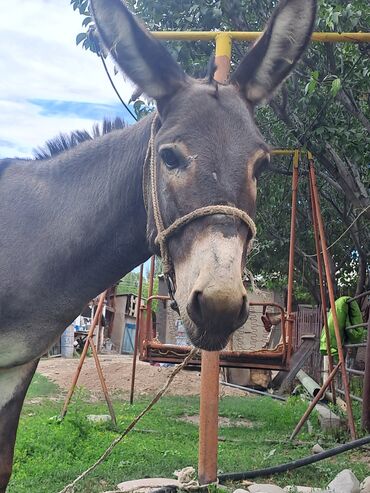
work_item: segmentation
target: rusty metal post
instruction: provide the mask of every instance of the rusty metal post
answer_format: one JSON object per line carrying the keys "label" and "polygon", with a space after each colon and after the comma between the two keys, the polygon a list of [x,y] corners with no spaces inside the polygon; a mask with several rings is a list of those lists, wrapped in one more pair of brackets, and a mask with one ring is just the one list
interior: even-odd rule
{"label": "rusty metal post", "polygon": [[334,289],[330,273],[329,260],[325,232],[320,207],[314,164],[311,158],[309,172],[312,185],[313,196],[315,204],[316,213],[320,236],[324,264],[328,291],[337,345],[339,361],[341,365],[342,379],[345,392],[345,397],[347,408],[348,423],[352,440],[356,438],[356,434],[354,421],[352,407],[348,378],[345,365],[345,359],[342,344],[338,320],[335,305]]}
{"label": "rusty metal post", "polygon": [[107,291],[101,294],[99,300],[98,305],[95,311],[93,319],[88,333],[86,342],[82,351],[78,366],[75,373],[71,386],[65,400],[61,415],[63,419],[67,412],[68,406],[70,402],[72,397],[84,362],[86,357],[89,345],[89,338],[92,338],[94,333],[95,328],[101,316],[103,306],[105,298]]}
{"label": "rusty metal post", "polygon": [[[299,151],[295,149],[293,159],[292,193],[291,212],[290,243],[289,252],[288,282],[287,303],[287,318],[286,322],[288,326],[288,338],[291,342],[294,321],[293,316],[293,294],[294,272],[295,247],[296,225],[297,196],[298,192],[298,177],[299,155]],[[291,344],[289,344],[289,347],[288,362],[291,354]]]}
{"label": "rusty metal post", "polygon": [[306,422],[312,411],[317,404],[324,395],[327,389],[333,380],[341,364],[340,363],[334,367],[328,378],[323,384],[320,390],[314,398],[310,404],[308,408],[300,420],[289,439],[292,441],[299,432],[304,424]]}
{"label": "rusty metal post", "polygon": [[[199,441],[198,476],[201,485],[211,483],[217,480],[218,433],[218,414],[219,392],[219,352],[210,352],[202,351],[201,366],[200,416]],[[216,53],[215,62],[217,69],[215,73],[215,80],[221,83],[226,83],[229,77],[232,46],[232,40],[229,34],[219,33],[216,37]]]}
{"label": "rusty metal post", "polygon": [[199,484],[204,485],[217,481],[218,432],[218,416],[219,394],[219,352],[210,352],[202,351],[201,370],[200,405],[199,451],[198,464],[198,470]]}
{"label": "rusty metal post", "polygon": [[362,426],[366,431],[370,433],[370,316],[369,318],[367,329],[367,342],[365,362],[365,369],[364,380],[363,393],[362,416]]}
{"label": "rusty metal post", "polygon": [[[322,261],[320,247],[320,241],[318,224],[317,219],[317,213],[314,200],[312,182],[310,176],[309,182],[311,201],[312,214],[314,234],[318,268],[319,280],[321,302],[322,310],[322,314],[324,323],[324,327],[326,338],[326,345],[328,356],[329,370],[329,374],[332,373],[333,367],[333,358],[331,353],[330,334],[328,326],[327,312],[327,308],[325,295],[324,284]],[[331,383],[331,390],[333,398],[333,403],[336,404],[336,398],[335,383],[334,378]],[[309,155],[310,160],[311,159],[312,155]]]}
{"label": "rusty metal post", "polygon": [[143,272],[144,264],[141,264],[140,269],[139,283],[138,292],[138,300],[136,310],[136,327],[135,336],[133,357],[132,366],[131,384],[130,393],[130,404],[133,405],[135,385],[136,367],[138,347],[139,340],[140,320],[140,311],[142,295],[143,277]]}
{"label": "rusty metal post", "polygon": [[152,300],[154,280],[155,264],[155,258],[154,254],[151,258],[149,278],[148,297],[147,301],[146,316],[146,322],[145,339],[150,341],[153,337],[151,332],[152,326],[151,328],[152,322]]}

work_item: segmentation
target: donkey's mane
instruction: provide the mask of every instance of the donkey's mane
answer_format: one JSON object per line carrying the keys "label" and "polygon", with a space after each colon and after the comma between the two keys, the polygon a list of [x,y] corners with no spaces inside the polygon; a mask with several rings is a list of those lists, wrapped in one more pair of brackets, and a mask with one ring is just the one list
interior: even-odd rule
{"label": "donkey's mane", "polygon": [[62,133],[55,137],[45,142],[44,146],[39,147],[34,150],[34,156],[36,160],[45,160],[57,155],[67,150],[75,147],[82,143],[102,136],[109,133],[114,130],[126,128],[126,123],[122,118],[117,117],[113,120],[104,119],[101,124],[97,123],[94,125],[91,132],[84,130],[75,130],[68,134],[64,134]]}

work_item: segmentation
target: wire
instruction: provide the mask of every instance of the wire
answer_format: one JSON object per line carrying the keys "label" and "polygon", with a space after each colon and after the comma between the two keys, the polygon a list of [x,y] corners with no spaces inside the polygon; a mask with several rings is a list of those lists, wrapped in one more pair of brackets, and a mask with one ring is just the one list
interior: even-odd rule
{"label": "wire", "polygon": [[[352,222],[344,232],[329,246],[328,245],[327,250],[331,249],[334,245],[340,241],[348,232],[357,221],[366,211],[370,209],[370,205],[369,205],[358,214],[358,215]],[[312,258],[317,256],[317,254],[313,254],[307,255],[309,254],[304,254],[304,257],[308,258]],[[324,253],[321,250],[320,254]]]}
{"label": "wire", "polygon": [[135,121],[139,121],[138,120],[137,116],[133,113],[129,107],[123,100],[119,93],[109,72],[105,61],[103,56],[99,51],[99,56],[101,60],[106,73],[111,84],[117,96],[122,104],[128,112],[134,119]]}

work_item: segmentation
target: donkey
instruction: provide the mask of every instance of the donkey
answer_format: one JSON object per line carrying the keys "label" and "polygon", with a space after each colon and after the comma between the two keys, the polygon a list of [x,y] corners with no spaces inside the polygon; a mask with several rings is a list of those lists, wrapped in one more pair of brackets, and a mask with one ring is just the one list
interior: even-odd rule
{"label": "donkey", "polygon": [[[269,149],[254,123],[253,108],[271,95],[292,70],[308,43],[313,29],[316,7],[316,0],[283,0],[275,11],[262,36],[241,62],[227,85],[195,80],[185,74],[162,45],[139,23],[120,0],[91,0],[91,8],[101,41],[123,72],[157,103],[158,112],[125,129],[117,130],[44,160],[4,159],[0,165],[1,284],[0,298],[0,493],[5,492],[11,474],[14,446],[20,412],[26,392],[41,356],[78,314],[87,302],[158,251],[158,212],[165,228],[194,211],[212,206],[221,207],[181,225],[166,240],[166,254],[170,260],[173,278],[176,274],[176,301],[190,338],[195,345],[206,350],[218,350],[226,344],[230,334],[243,324],[248,316],[247,296],[241,279],[252,230],[255,211],[257,178],[269,160]],[[156,166],[155,184],[152,176],[145,180],[145,164],[147,155]],[[157,203],[155,208],[149,192],[155,186]],[[238,210],[237,214],[229,214],[229,209]]]}

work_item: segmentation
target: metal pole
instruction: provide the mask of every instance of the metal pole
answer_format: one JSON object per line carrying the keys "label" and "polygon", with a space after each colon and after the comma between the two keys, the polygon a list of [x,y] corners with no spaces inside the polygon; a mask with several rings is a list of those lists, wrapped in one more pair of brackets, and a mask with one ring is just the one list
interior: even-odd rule
{"label": "metal pole", "polygon": [[333,371],[330,374],[327,380],[323,384],[320,390],[316,395],[312,401],[310,405],[300,420],[289,439],[292,441],[299,432],[304,424],[307,420],[311,413],[314,408],[324,395],[331,382],[335,376],[338,370],[341,365],[339,362],[338,365],[334,367]]}
{"label": "metal pole", "polygon": [[367,337],[367,344],[365,362],[365,370],[363,392],[362,418],[362,427],[368,432],[370,432],[370,317],[368,322]]}
{"label": "metal pole", "polygon": [[[216,482],[217,477],[218,435],[218,414],[219,392],[219,352],[210,352],[202,351],[201,362],[200,416],[199,440],[198,474],[200,485]],[[232,41],[230,36],[224,33],[221,33],[216,36],[216,53],[215,62],[217,69],[215,73],[215,80],[221,83],[226,83],[229,77],[232,45]]]}
{"label": "metal pole", "polygon": [[201,364],[200,408],[199,448],[198,467],[199,484],[203,485],[215,482],[217,478],[218,435],[218,415],[219,393],[219,352],[212,352],[202,351]]}
{"label": "metal pole", "polygon": [[147,300],[146,317],[146,324],[145,339],[150,341],[153,337],[151,332],[152,326],[151,328],[152,316],[152,300],[154,279],[155,265],[155,258],[154,254],[151,258],[149,278],[148,296]]}
{"label": "metal pole", "polygon": [[[292,194],[291,213],[290,241],[289,254],[288,281],[287,306],[287,312],[288,338],[291,342],[294,321],[293,316],[293,294],[294,272],[295,243],[296,223],[297,198],[298,188],[298,175],[299,155],[299,151],[295,150],[293,158]],[[288,362],[291,354],[291,344],[290,342],[289,347]]]}
{"label": "metal pole", "polygon": [[328,252],[327,251],[327,245],[324,227],[320,209],[320,203],[318,194],[315,170],[313,160],[310,158],[310,166],[309,170],[316,211],[321,242],[324,265],[332,315],[338,352],[338,356],[341,367],[342,377],[345,393],[345,398],[347,406],[348,423],[352,440],[356,438],[356,434],[353,415],[348,378],[345,365],[345,361],[341,338],[338,320],[335,305],[334,289],[330,273]]}
{"label": "metal pole", "polygon": [[[310,190],[313,225],[314,232],[316,253],[317,259],[319,279],[320,294],[321,300],[322,311],[322,315],[324,323],[324,327],[326,338],[326,344],[328,359],[329,373],[331,373],[333,369],[333,358],[331,353],[330,334],[328,325],[327,314],[327,308],[324,287],[324,281],[323,274],[322,261],[320,248],[319,227],[318,229],[317,213],[314,200],[313,193],[312,183],[310,176],[309,182]],[[335,384],[334,379],[331,384],[331,390],[333,397],[333,401],[335,405],[336,399]],[[313,157],[309,155],[309,160]]]}
{"label": "metal pole", "polygon": [[142,295],[143,277],[143,269],[145,265],[141,264],[140,269],[139,283],[138,292],[138,300],[136,310],[136,327],[135,336],[133,357],[132,366],[131,384],[130,395],[130,404],[133,405],[135,385],[136,367],[137,355],[138,349],[139,335],[140,325],[140,321],[141,309],[140,311]]}
{"label": "metal pole", "polygon": [[93,319],[88,333],[86,342],[82,351],[78,366],[76,371],[70,388],[65,400],[61,415],[63,419],[67,412],[68,406],[73,395],[84,361],[86,357],[89,345],[89,338],[92,338],[94,333],[95,328],[101,315],[102,310],[105,298],[107,291],[101,294],[99,300],[98,305],[95,311]]}
{"label": "metal pole", "polygon": [[[218,34],[227,35],[231,40],[242,41],[255,41],[264,33],[254,31],[250,32],[240,31],[227,31],[223,32],[213,31],[162,31],[160,32],[152,32],[153,36],[159,39],[166,40],[175,40],[192,41],[196,40],[211,41],[217,38]],[[365,32],[361,33],[357,32],[338,33],[318,32],[313,32],[311,39],[312,41],[333,43],[342,42],[347,43],[370,42],[370,32]]]}

